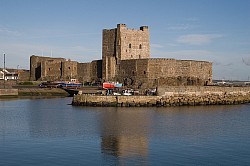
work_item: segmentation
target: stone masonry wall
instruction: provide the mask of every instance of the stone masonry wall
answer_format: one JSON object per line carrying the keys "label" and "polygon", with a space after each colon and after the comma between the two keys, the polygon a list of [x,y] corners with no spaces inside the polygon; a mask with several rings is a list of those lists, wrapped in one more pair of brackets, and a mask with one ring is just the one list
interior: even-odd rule
{"label": "stone masonry wall", "polygon": [[142,86],[142,85],[147,83],[148,81],[148,59],[142,59],[138,60],[122,60],[120,64],[120,67],[119,72],[117,76],[117,80],[122,83],[126,86],[132,85],[137,86]]}
{"label": "stone masonry wall", "polygon": [[171,59],[157,58],[149,59],[125,60],[121,60],[119,68],[119,72],[117,76],[117,80],[124,83],[126,85],[124,81],[131,80],[129,81],[133,86],[152,87],[156,87],[164,85],[174,86],[195,85],[205,85],[211,83],[212,79],[212,63],[203,61],[190,61],[192,60],[187,61]]}
{"label": "stone masonry wall", "polygon": [[[64,58],[57,58],[45,57],[32,55],[30,58],[30,80],[33,81],[37,80],[41,79],[40,80],[44,78],[45,76],[46,78],[46,73],[45,68],[46,64],[44,62],[46,61],[50,62],[50,64],[56,63],[60,63],[66,61]],[[41,66],[42,64],[43,63],[43,67]]]}
{"label": "stone masonry wall", "polygon": [[102,77],[102,60],[94,60],[96,61],[92,61],[91,64],[91,79],[93,82],[97,80],[100,80]]}
{"label": "stone masonry wall", "polygon": [[105,80],[109,80],[115,77],[115,73],[112,72],[111,67],[112,69],[115,64],[116,66],[116,58],[115,60],[116,53],[116,49],[115,45],[116,41],[116,31],[118,30],[114,29],[109,30],[105,29],[103,30],[102,45],[102,78]]}
{"label": "stone masonry wall", "polygon": [[197,95],[208,94],[227,94],[240,93],[244,94],[246,93],[250,93],[250,87],[227,87],[209,86],[160,86],[162,87],[158,87],[158,95],[161,96],[175,95],[184,94],[188,94],[193,95],[193,94]]}
{"label": "stone masonry wall", "polygon": [[41,62],[42,69],[41,67],[42,73],[41,80],[51,81],[54,80],[60,80],[61,78],[61,76],[62,62],[54,61],[45,61]]}
{"label": "stone masonry wall", "polygon": [[0,89],[0,96],[17,96],[18,94],[18,89]]}
{"label": "stone masonry wall", "polygon": [[150,47],[149,42],[150,44],[149,34],[149,30],[147,26],[143,26],[138,30],[132,29],[128,29],[125,24],[118,24],[117,27],[118,36],[117,43],[118,51],[117,51],[119,55],[118,55],[120,60],[133,59],[141,59],[150,58]]}
{"label": "stone masonry wall", "polygon": [[77,66],[77,71],[78,77],[77,77],[79,81],[84,82],[94,82],[100,79],[101,79],[102,75],[102,60],[96,60],[89,63],[78,63]]}
{"label": "stone masonry wall", "polygon": [[62,78],[65,80],[76,79],[78,78],[77,69],[78,66],[76,65],[79,64],[75,61],[67,61],[63,63],[62,64]]}
{"label": "stone masonry wall", "polygon": [[30,79],[33,80],[53,81],[64,80],[77,79],[82,82],[94,82],[102,78],[102,60],[96,60],[89,63],[79,63],[75,61],[71,61],[69,60],[67,61],[63,58],[59,58],[41,57],[32,55],[30,59],[31,66],[30,75]]}
{"label": "stone masonry wall", "polygon": [[80,82],[91,82],[91,63],[79,63],[78,62],[77,67],[78,78]]}
{"label": "stone masonry wall", "polygon": [[102,79],[106,81],[107,81],[115,80],[116,74],[117,76],[116,70],[117,72],[117,62],[115,57],[105,57],[102,61]]}
{"label": "stone masonry wall", "polygon": [[182,60],[178,60],[176,66],[176,74],[183,77],[188,76],[192,78],[196,77],[203,81],[205,80],[209,82],[207,83],[212,83],[212,64],[211,62],[201,61]]}

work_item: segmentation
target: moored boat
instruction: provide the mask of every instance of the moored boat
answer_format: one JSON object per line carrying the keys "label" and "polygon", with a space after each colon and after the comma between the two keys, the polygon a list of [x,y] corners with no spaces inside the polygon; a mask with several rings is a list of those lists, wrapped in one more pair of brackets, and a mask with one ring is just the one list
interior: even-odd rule
{"label": "moored boat", "polygon": [[80,87],[83,85],[80,83],[69,82],[65,83],[60,83],[59,86],[65,88],[75,88]]}

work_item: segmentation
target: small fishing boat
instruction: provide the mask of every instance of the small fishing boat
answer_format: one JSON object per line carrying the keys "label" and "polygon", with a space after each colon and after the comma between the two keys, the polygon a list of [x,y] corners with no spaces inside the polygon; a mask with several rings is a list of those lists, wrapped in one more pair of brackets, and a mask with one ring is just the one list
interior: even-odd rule
{"label": "small fishing boat", "polygon": [[81,83],[67,82],[65,83],[60,83],[60,85],[58,86],[65,88],[75,88],[80,87],[83,85]]}
{"label": "small fishing boat", "polygon": [[82,87],[82,83],[79,83],[77,79],[71,79],[70,81],[62,82],[58,85],[62,88],[77,88]]}

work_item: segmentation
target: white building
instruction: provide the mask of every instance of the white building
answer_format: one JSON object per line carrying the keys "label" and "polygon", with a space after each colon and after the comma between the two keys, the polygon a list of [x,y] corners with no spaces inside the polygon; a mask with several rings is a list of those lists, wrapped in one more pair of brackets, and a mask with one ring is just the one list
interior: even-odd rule
{"label": "white building", "polygon": [[2,71],[0,71],[0,80],[3,80],[4,78],[4,72]]}
{"label": "white building", "polygon": [[9,72],[8,70],[4,69],[1,71],[0,72],[0,80],[6,79],[4,80],[17,80],[18,78],[18,73],[14,72]]}

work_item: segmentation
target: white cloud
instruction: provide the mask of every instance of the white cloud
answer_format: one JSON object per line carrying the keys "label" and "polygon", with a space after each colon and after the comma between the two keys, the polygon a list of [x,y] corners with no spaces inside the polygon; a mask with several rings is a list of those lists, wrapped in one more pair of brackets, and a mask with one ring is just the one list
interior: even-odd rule
{"label": "white cloud", "polygon": [[222,37],[222,35],[214,34],[188,34],[190,35],[185,35],[178,37],[176,41],[179,43],[181,43],[191,45],[202,45],[207,44],[211,42],[212,42],[212,40]]}
{"label": "white cloud", "polygon": [[195,27],[189,24],[180,24],[178,25],[173,25],[168,27],[167,29],[170,30],[187,30],[192,28]]}
{"label": "white cloud", "polygon": [[159,44],[153,43],[154,44],[150,44],[151,48],[163,48],[164,46]]}

